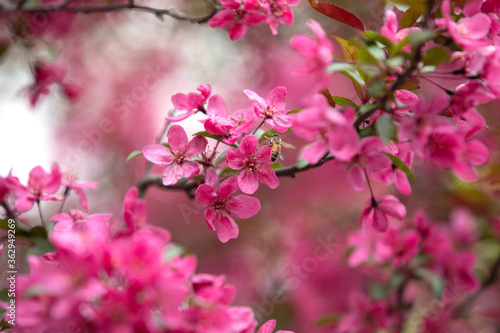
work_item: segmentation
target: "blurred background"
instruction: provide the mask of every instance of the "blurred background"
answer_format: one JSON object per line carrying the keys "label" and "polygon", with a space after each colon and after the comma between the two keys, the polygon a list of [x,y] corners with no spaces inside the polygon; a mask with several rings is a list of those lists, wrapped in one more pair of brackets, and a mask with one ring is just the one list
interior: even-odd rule
{"label": "blurred background", "polygon": [[[305,59],[289,47],[290,39],[298,33],[313,36],[307,25],[309,18],[319,21],[329,36],[336,35],[346,40],[358,33],[353,29],[316,13],[305,0],[293,7],[295,22],[292,27],[280,26],[278,35],[273,37],[264,22],[249,29],[246,37],[231,43],[226,31],[167,18],[160,20],[151,14],[133,11],[85,15],[50,16],[33,42],[18,42],[1,55],[0,70],[0,174],[5,177],[10,170],[24,182],[31,168],[39,164],[48,170],[53,162],[59,163],[63,171],[71,170],[82,180],[99,181],[99,189],[88,192],[91,213],[114,212],[116,219],[121,219],[121,203],[125,193],[144,174],[146,162],[142,156],[126,162],[129,153],[155,141],[164,124],[164,118],[174,109],[170,99],[173,94],[195,92],[198,84],[211,84],[213,93],[222,95],[231,112],[251,105],[243,90],[252,89],[264,97],[274,87],[282,85],[288,89],[287,108],[294,109],[305,107],[303,97],[314,92],[315,76],[296,72],[295,68]],[[262,211],[251,219],[237,221],[241,231],[238,239],[222,244],[206,225],[201,207],[182,192],[171,192],[150,188],[146,196],[149,223],[165,227],[172,233],[173,241],[198,256],[199,272],[227,275],[227,281],[238,287],[236,304],[252,306],[259,320],[278,319],[278,327],[303,332],[329,332],[328,327],[317,326],[322,316],[345,311],[349,306],[346,290],[364,290],[367,279],[376,279],[375,273],[348,268],[346,262],[346,232],[359,227],[359,217],[369,193],[355,193],[346,181],[344,172],[330,162],[320,168],[299,174],[294,179],[282,178],[276,191],[261,185],[256,195],[262,203]],[[411,216],[417,207],[425,207],[429,215],[437,219],[447,219],[452,207],[459,202],[481,213],[481,201],[475,207],[465,195],[455,193],[457,180],[448,172],[435,172],[432,167],[416,163],[414,170],[418,182],[414,185],[412,199],[402,198]],[[79,99],[69,101],[55,84],[47,96],[43,96],[33,109],[25,93],[34,80],[30,69],[36,61],[53,61],[67,68],[66,80],[81,87]],[[383,23],[383,4],[378,1],[335,1],[358,15],[369,29],[377,30]],[[151,7],[172,8],[197,16],[203,16],[207,9],[201,0],[143,1]],[[334,95],[357,99],[350,83],[338,74],[331,77],[328,89]],[[181,123],[190,134],[202,130],[199,114]],[[283,165],[295,165],[297,151],[285,150]],[[497,146],[498,128],[492,128],[489,137],[484,138],[493,149]],[[282,138],[300,148],[304,144],[290,132]],[[48,203],[42,208],[47,216],[54,214],[59,206]],[[3,43],[12,43],[5,27],[1,27]],[[65,207],[78,207],[77,198],[72,196]],[[33,225],[38,223],[36,215],[26,217]]]}

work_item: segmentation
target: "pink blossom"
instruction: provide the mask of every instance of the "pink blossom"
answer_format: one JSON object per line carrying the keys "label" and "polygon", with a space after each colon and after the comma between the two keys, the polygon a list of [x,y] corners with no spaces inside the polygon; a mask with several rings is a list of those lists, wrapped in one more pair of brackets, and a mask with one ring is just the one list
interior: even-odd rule
{"label": "pink blossom", "polygon": [[312,99],[313,105],[298,113],[293,125],[293,130],[296,135],[313,143],[305,147],[302,151],[301,158],[307,161],[311,164],[315,164],[329,152],[338,160],[343,161],[349,161],[357,153],[359,137],[353,125],[354,117],[354,110],[350,109],[346,109],[343,114],[329,106],[324,96],[317,94]]}
{"label": "pink blossom", "polygon": [[259,212],[260,208],[260,203],[258,199],[245,195],[230,196],[238,190],[238,182],[236,177],[231,177],[223,181],[215,190],[215,184],[203,184],[199,186],[195,193],[196,201],[203,206],[208,208],[204,210],[207,224],[211,230],[216,230],[220,241],[224,243],[230,239],[238,237],[238,227],[230,215],[243,219],[250,218]]}
{"label": "pink blossom", "polygon": [[363,294],[356,291],[349,294],[349,311],[340,321],[337,327],[336,331],[340,333],[349,333],[353,332],[366,333],[375,331],[386,328],[388,324],[389,310],[386,303],[382,300],[372,300]]}
{"label": "pink blossom", "polygon": [[224,29],[229,27],[228,33],[231,40],[236,40],[241,38],[247,33],[247,26],[252,26],[266,19],[266,15],[261,12],[261,3],[257,0],[221,0],[220,3],[224,9],[213,16],[208,23],[209,27]]}
{"label": "pink blossom", "polygon": [[[385,15],[385,23],[381,30],[381,34],[391,40],[395,44],[399,42],[412,32],[419,31],[422,29],[414,27],[412,28],[406,28],[399,30],[399,25],[397,16],[395,12],[391,10],[386,10]],[[403,48],[408,52],[411,51],[411,45],[407,45]]]}
{"label": "pink blossom", "polygon": [[454,41],[466,50],[489,45],[492,43],[488,39],[488,34],[490,30],[491,20],[489,16],[483,13],[478,13],[471,17],[467,17],[463,19],[458,23],[454,22],[450,15],[451,7],[449,0],[444,0],[441,5],[441,11],[443,15],[443,19],[436,20],[437,25],[445,25]]}
{"label": "pink blossom", "polygon": [[390,216],[402,220],[406,215],[406,208],[397,198],[391,195],[382,195],[374,198],[372,197],[366,204],[360,219],[362,226],[371,226],[375,231],[384,232],[388,229],[388,216]]}
{"label": "pink blossom", "polygon": [[74,175],[69,172],[63,174],[62,183],[66,188],[66,191],[69,195],[69,191],[74,190],[79,198],[79,202],[82,208],[86,211],[88,211],[88,203],[87,198],[85,194],[84,189],[95,189],[99,186],[97,182],[87,181],[78,181],[76,175]]}
{"label": "pink blossom", "polygon": [[419,254],[420,237],[417,232],[410,230],[404,230],[389,228],[376,244],[375,249],[375,260],[380,262],[389,261],[393,264],[391,265],[407,264],[412,259]]}
{"label": "pink blossom", "polygon": [[338,165],[345,168],[349,167],[348,176],[348,180],[355,190],[360,191],[365,191],[367,181],[365,173],[366,171],[370,171],[370,172],[383,170],[391,167],[391,161],[388,156],[382,153],[382,149],[384,148],[384,142],[378,137],[364,137],[359,143],[358,152],[352,158],[350,163],[346,162],[338,162]]}
{"label": "pink blossom", "polygon": [[[407,176],[405,172],[391,163],[389,167],[371,172],[370,175],[375,179],[387,185],[391,184],[393,182],[396,187],[402,194],[409,195],[411,194],[411,187]],[[397,157],[411,169],[414,153],[410,148],[408,144],[394,144],[394,143],[389,146],[384,147],[383,151],[388,153]]]}
{"label": "pink blossom", "polygon": [[270,155],[271,155],[271,147],[262,147],[258,148],[259,142],[255,135],[249,135],[244,137],[240,144],[239,149],[233,148],[229,149],[226,154],[227,163],[230,168],[236,170],[246,169],[241,172],[238,177],[238,184],[242,192],[248,194],[253,194],[258,188],[260,183],[262,183],[273,189],[279,185],[279,180],[275,173],[269,165],[272,163]]}
{"label": "pink blossom", "polygon": [[77,98],[80,92],[80,88],[73,83],[64,82],[66,75],[66,68],[61,65],[53,63],[52,64],[39,62],[34,65],[33,72],[35,81],[27,90],[30,99],[30,103],[33,108],[36,105],[41,97],[48,94],[50,90],[50,86],[53,84],[57,84],[61,86],[67,97],[71,99]]}
{"label": "pink blossom", "polygon": [[300,0],[262,0],[262,6],[267,15],[266,21],[273,35],[276,35],[277,33],[278,24],[286,24],[290,27],[292,25],[294,20],[293,13],[289,5],[293,5],[297,4]]}
{"label": "pink blossom", "polygon": [[461,246],[467,246],[471,245],[478,239],[478,235],[474,219],[470,211],[461,207],[453,209],[450,217],[451,221],[451,231],[456,242]]}
{"label": "pink blossom", "polygon": [[178,93],[172,96],[171,100],[174,106],[178,110],[185,110],[187,111],[175,116],[166,117],[167,120],[174,122],[180,121],[186,119],[194,113],[198,111],[205,112],[205,104],[209,97],[211,93],[211,86],[207,84],[198,85],[197,90],[201,93],[190,93],[186,94]]}
{"label": "pink blossom", "polygon": [[148,145],[143,148],[143,153],[146,159],[158,165],[166,167],[163,173],[163,184],[167,186],[176,184],[178,180],[184,177],[190,178],[200,173],[200,168],[196,162],[188,160],[202,153],[208,143],[205,137],[200,136],[196,136],[189,142],[186,134],[183,128],[178,125],[173,125],[168,132],[167,137],[170,148],[158,144],[152,145]]}
{"label": "pink blossom", "polygon": [[137,187],[133,187],[128,190],[123,202],[123,215],[126,223],[129,229],[135,230],[147,224],[147,208],[145,200],[141,199],[138,199],[138,191]]}
{"label": "pink blossom", "polygon": [[308,23],[309,28],[314,32],[315,39],[305,35],[297,35],[292,38],[290,46],[298,51],[308,59],[298,68],[299,71],[307,73],[317,73],[319,77],[319,81],[318,86],[323,86],[327,84],[329,76],[326,72],[327,68],[333,63],[333,45],[322,28],[319,23],[313,20],[309,20]]}
{"label": "pink blossom", "polygon": [[34,168],[30,171],[28,183],[26,187],[16,189],[17,202],[16,205],[17,210],[24,212],[30,210],[35,202],[46,200],[54,200],[58,201],[63,199],[61,197],[53,194],[61,187],[61,174],[58,165],[54,163],[51,170],[50,174],[45,172],[42,167],[38,166]]}
{"label": "pink blossom", "polygon": [[264,118],[271,128],[281,133],[285,133],[292,124],[293,116],[286,114],[291,110],[285,109],[285,104],[286,88],[279,86],[270,91],[266,100],[253,91],[246,89],[244,91],[251,101],[255,112],[256,116],[260,118]]}
{"label": "pink blossom", "polygon": [[500,83],[498,79],[500,72],[500,50],[495,48],[495,51],[488,56],[484,65],[482,77],[486,83],[489,90],[498,98],[500,98]]}

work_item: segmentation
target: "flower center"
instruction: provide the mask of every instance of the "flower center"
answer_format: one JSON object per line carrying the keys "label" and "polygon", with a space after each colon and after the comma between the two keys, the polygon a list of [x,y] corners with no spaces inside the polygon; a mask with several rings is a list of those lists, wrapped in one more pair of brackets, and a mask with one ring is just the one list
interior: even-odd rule
{"label": "flower center", "polygon": [[248,171],[251,173],[255,172],[254,171],[260,167],[260,163],[255,156],[256,155],[251,155],[245,159],[246,165],[248,167]]}
{"label": "flower center", "polygon": [[276,114],[277,110],[272,108],[268,106],[266,106],[266,108],[264,110],[263,115],[267,118],[271,119],[274,118],[275,114]]}
{"label": "flower center", "polygon": [[172,154],[176,157],[174,159],[176,163],[181,164],[183,163],[186,158],[187,152],[185,149],[184,151],[181,151],[175,152]]}

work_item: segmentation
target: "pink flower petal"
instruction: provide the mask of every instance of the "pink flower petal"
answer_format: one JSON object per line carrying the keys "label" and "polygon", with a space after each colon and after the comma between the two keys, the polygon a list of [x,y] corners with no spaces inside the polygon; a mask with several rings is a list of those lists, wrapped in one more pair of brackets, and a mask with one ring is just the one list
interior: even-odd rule
{"label": "pink flower petal", "polygon": [[227,118],[228,112],[227,106],[226,105],[224,101],[220,95],[213,95],[210,99],[207,106],[207,115],[216,115],[222,118]]}
{"label": "pink flower petal", "polygon": [[177,122],[186,119],[193,114],[193,111],[187,111],[182,113],[181,113],[174,116],[170,116],[166,117],[166,120],[173,122]]}
{"label": "pink flower petal", "polygon": [[242,192],[248,194],[253,194],[257,190],[259,186],[259,182],[257,179],[256,174],[248,170],[243,170],[238,176],[238,184]]}
{"label": "pink flower petal", "polygon": [[[256,174],[259,182],[260,182],[272,189],[274,189],[279,186],[279,180],[274,170],[270,167],[266,165],[263,165],[256,169]],[[242,191],[245,193],[247,192]],[[252,193],[247,193],[250,194]]]}
{"label": "pink flower petal", "polygon": [[163,173],[163,184],[167,186],[176,184],[178,180],[182,178],[184,173],[183,167],[176,163],[174,163],[166,167]]}
{"label": "pink flower petal", "polygon": [[255,154],[258,146],[259,144],[257,137],[254,135],[248,135],[243,138],[243,139],[240,144],[239,149],[244,156],[247,157],[251,156]]}
{"label": "pink flower petal", "polygon": [[[386,214],[401,220],[406,216],[406,209],[404,205],[395,197],[392,195],[387,195],[382,197],[384,198],[378,203],[378,207]],[[380,200],[379,197],[378,200]]]}
{"label": "pink flower petal", "polygon": [[328,151],[327,143],[323,140],[319,141],[316,141],[311,144],[304,147],[301,154],[301,158],[307,161],[311,164],[315,164],[318,163],[321,158],[325,156]]}
{"label": "pink flower petal", "polygon": [[268,165],[272,163],[271,159],[271,155],[272,147],[265,147],[257,149],[256,158],[262,162],[263,164]]}
{"label": "pink flower petal", "polygon": [[151,162],[155,164],[165,166],[171,164],[173,161],[173,157],[170,150],[166,147],[162,145],[155,144],[153,145],[148,145],[143,147],[142,151],[145,158]]}
{"label": "pink flower petal", "polygon": [[236,177],[230,177],[223,181],[220,185],[217,190],[217,194],[219,198],[224,199],[228,198],[231,194],[235,193],[238,189],[238,182]]}
{"label": "pink flower petal", "polygon": [[234,170],[239,170],[246,166],[245,160],[245,157],[238,149],[234,148],[230,148],[226,153],[226,160],[229,167]]}
{"label": "pink flower petal", "polygon": [[380,232],[384,232],[387,231],[388,227],[388,221],[386,216],[382,210],[376,208],[375,207],[373,216],[372,225],[373,229]]}
{"label": "pink flower petal", "polygon": [[200,154],[204,151],[208,143],[206,138],[202,136],[197,135],[188,143],[187,152],[186,158],[191,158]]}
{"label": "pink flower petal", "polygon": [[172,125],[168,132],[167,136],[168,138],[168,142],[173,152],[174,151],[179,151],[185,149],[188,144],[188,139],[186,134],[184,130],[181,126],[177,125]]}
{"label": "pink flower petal", "polygon": [[214,225],[214,221],[216,220],[217,216],[213,208],[209,208],[209,209],[204,210],[204,214],[206,219],[206,222],[210,230],[214,231],[216,229]]}
{"label": "pink flower petal", "polygon": [[186,161],[182,164],[183,176],[189,178],[194,177],[194,176],[199,174],[200,172],[200,168],[199,164],[193,161]]}
{"label": "pink flower petal", "polygon": [[211,186],[206,184],[201,184],[197,189],[195,193],[195,198],[197,202],[201,205],[205,207],[209,207],[210,206],[214,203],[217,198],[217,195],[215,191],[214,187]]}
{"label": "pink flower petal", "polygon": [[279,86],[270,91],[267,97],[267,105],[275,109],[280,110],[284,108],[286,104],[285,101],[285,97],[287,93],[286,88],[281,86]]}
{"label": "pink flower petal", "polygon": [[[260,96],[258,94],[251,90],[245,89],[244,92],[249,98],[251,101],[254,108],[255,109],[261,110],[263,108],[267,106],[267,104],[265,100]],[[259,112],[257,115],[258,116],[261,118],[262,118],[262,116]]]}
{"label": "pink flower petal", "polygon": [[241,38],[246,34],[247,30],[247,25],[243,23],[236,23],[231,26],[228,31],[228,34],[231,40],[233,41],[237,40]]}
{"label": "pink flower petal", "polygon": [[352,168],[348,170],[348,180],[355,190],[361,192],[365,191],[366,187],[366,177],[364,173],[363,169],[357,166],[353,166]]}
{"label": "pink flower petal", "polygon": [[238,237],[239,230],[238,226],[232,218],[228,216],[221,216],[213,222],[216,229],[218,238],[222,243],[226,243],[230,239],[234,239]]}
{"label": "pink flower petal", "polygon": [[257,332],[258,333],[272,333],[276,325],[276,320],[269,320],[261,326]]}
{"label": "pink flower petal", "polygon": [[259,212],[261,208],[260,201],[256,198],[246,195],[239,195],[231,198],[227,201],[225,205],[226,209],[231,215],[241,219],[246,219],[251,217],[255,215]]}

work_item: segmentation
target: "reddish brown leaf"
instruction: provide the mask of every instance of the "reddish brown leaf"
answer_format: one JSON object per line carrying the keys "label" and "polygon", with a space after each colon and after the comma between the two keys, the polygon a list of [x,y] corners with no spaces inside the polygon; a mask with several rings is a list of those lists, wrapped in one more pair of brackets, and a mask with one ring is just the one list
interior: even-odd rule
{"label": "reddish brown leaf", "polygon": [[308,0],[311,6],[317,11],[331,18],[346,24],[357,29],[364,31],[365,29],[364,23],[360,20],[357,16],[343,8],[334,4],[329,3],[321,1],[313,0]]}

